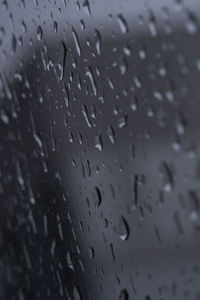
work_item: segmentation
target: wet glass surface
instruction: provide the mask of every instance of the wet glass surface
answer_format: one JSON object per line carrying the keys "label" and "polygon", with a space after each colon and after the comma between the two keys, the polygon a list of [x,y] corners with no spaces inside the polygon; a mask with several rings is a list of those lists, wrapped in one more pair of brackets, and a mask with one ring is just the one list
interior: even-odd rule
{"label": "wet glass surface", "polygon": [[0,299],[24,299],[119,300],[139,300],[200,299],[200,251],[200,141],[199,137],[200,111],[200,2],[196,0],[168,0],[102,1],[34,0],[4,1],[0,3],[0,210]]}

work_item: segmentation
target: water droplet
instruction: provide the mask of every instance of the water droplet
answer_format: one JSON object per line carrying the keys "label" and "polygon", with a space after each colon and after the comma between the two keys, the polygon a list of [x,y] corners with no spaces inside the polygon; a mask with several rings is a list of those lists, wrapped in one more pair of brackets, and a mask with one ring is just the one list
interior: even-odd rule
{"label": "water droplet", "polygon": [[83,6],[85,10],[89,17],[90,15],[91,17],[91,12],[89,2],[88,0],[84,0],[83,5]]}
{"label": "water droplet", "polygon": [[149,22],[149,28],[150,32],[153,37],[156,37],[158,33],[157,34],[157,30],[156,21],[154,16],[151,12],[151,14]]}
{"label": "water droplet", "polygon": [[89,128],[93,127],[92,126],[91,120],[90,120],[88,112],[86,105],[82,105],[82,112],[85,120]]}
{"label": "water droplet", "polygon": [[119,300],[129,300],[129,295],[126,289],[122,289],[120,293]]}
{"label": "water droplet", "polygon": [[140,59],[144,60],[145,58],[146,60],[146,52],[145,48],[141,48],[143,49],[140,49],[139,54]]}
{"label": "water droplet", "polygon": [[122,14],[118,14],[117,16],[117,20],[121,31],[123,35],[124,34],[128,32],[128,27],[127,23],[124,18]]}
{"label": "water droplet", "polygon": [[94,196],[94,203],[96,208],[98,208],[100,205],[102,201],[102,198],[101,193],[98,187],[95,187]]}
{"label": "water droplet", "polygon": [[128,119],[127,115],[122,117],[119,119],[119,125],[118,123],[119,128],[123,128],[126,127],[127,123],[127,117]]}
{"label": "water droplet", "polygon": [[1,108],[0,114],[0,118],[3,123],[7,125],[8,123],[9,125],[9,119],[7,113],[2,109]]}
{"label": "water droplet", "polygon": [[81,54],[81,49],[80,44],[77,33],[76,32],[74,28],[72,26],[72,33],[74,40],[77,52],[80,57]]}
{"label": "water droplet", "polygon": [[95,140],[95,148],[96,148],[100,151],[104,150],[103,149],[103,145],[101,137],[101,135],[100,135],[96,137]]}
{"label": "water droplet", "polygon": [[11,48],[12,54],[15,54],[17,47],[17,41],[15,36],[13,33],[11,43]]}
{"label": "water droplet", "polygon": [[123,51],[126,56],[130,56],[131,54],[131,50],[129,46],[125,46],[123,49]]}
{"label": "water droplet", "polygon": [[74,269],[71,257],[70,253],[68,250],[66,257],[68,267],[74,271]]}
{"label": "water droplet", "polygon": [[96,45],[97,54],[100,55],[101,53],[101,36],[98,30],[95,30],[96,42],[95,47]]}
{"label": "water droplet", "polygon": [[76,286],[74,286],[73,289],[73,294],[74,300],[82,300],[82,298],[78,287]]}
{"label": "water droplet", "polygon": [[186,25],[186,28],[189,34],[195,34],[197,32],[198,28],[197,22],[195,17],[191,12],[188,16],[188,20],[187,18],[185,25]]}
{"label": "water droplet", "polygon": [[160,174],[163,180],[164,186],[163,188],[165,192],[169,192],[172,191],[172,190],[174,186],[174,181],[172,169],[166,162],[162,162],[160,169]]}
{"label": "water droplet", "polygon": [[136,99],[135,97],[131,99],[130,103],[130,107],[132,111],[136,111],[138,107],[138,103],[137,98]]}
{"label": "water droplet", "polygon": [[117,230],[119,235],[120,235],[121,240],[125,241],[126,240],[128,239],[129,235],[129,227],[126,221],[123,216],[121,216],[118,226],[118,230]]}
{"label": "water droplet", "polygon": [[37,38],[40,42],[41,41],[43,36],[43,32],[41,26],[38,26],[37,31]]}
{"label": "water droplet", "polygon": [[91,67],[88,67],[88,71],[86,71],[86,76],[88,76],[90,80],[92,86],[93,92],[94,95],[97,96],[97,87],[94,77]]}
{"label": "water droplet", "polygon": [[114,144],[115,142],[115,133],[113,128],[111,127],[113,126],[108,126],[107,131],[108,136],[111,143]]}

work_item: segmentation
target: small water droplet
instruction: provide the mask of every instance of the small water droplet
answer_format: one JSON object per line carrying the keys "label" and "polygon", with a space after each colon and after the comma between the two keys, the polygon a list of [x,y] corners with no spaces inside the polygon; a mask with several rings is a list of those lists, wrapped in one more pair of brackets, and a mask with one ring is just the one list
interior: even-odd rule
{"label": "small water droplet", "polygon": [[123,128],[126,127],[127,123],[127,116],[128,115],[124,116],[119,119],[119,123],[118,126],[119,128]]}
{"label": "small water droplet", "polygon": [[101,53],[101,36],[98,30],[95,30],[96,42],[95,47],[96,45],[97,54],[100,55]]}
{"label": "small water droplet", "polygon": [[101,137],[101,135],[100,135],[96,137],[95,140],[95,148],[96,148],[100,151],[104,150],[103,149],[103,145]]}
{"label": "small water droplet", "polygon": [[98,187],[95,187],[94,196],[94,200],[95,206],[97,209],[100,205],[102,201],[102,198],[101,193]]}
{"label": "small water droplet", "polygon": [[73,296],[74,300],[82,300],[82,298],[78,287],[76,286],[74,286],[73,289]]}
{"label": "small water droplet", "polygon": [[126,221],[123,216],[121,216],[118,226],[118,232],[120,236],[121,240],[125,241],[126,240],[128,239],[129,235],[129,227]]}
{"label": "small water droplet", "polygon": [[129,300],[129,295],[126,289],[122,289],[120,293],[119,300]]}
{"label": "small water droplet", "polygon": [[113,128],[111,127],[113,126],[108,126],[107,131],[108,136],[111,143],[114,144],[115,142],[115,133]]}
{"label": "small water droplet", "polygon": [[43,32],[41,26],[38,26],[37,31],[37,38],[40,42],[41,41],[43,36]]}
{"label": "small water droplet", "polygon": [[121,31],[123,35],[124,34],[128,32],[128,27],[127,23],[124,18],[122,14],[118,14],[117,16],[117,20]]}
{"label": "small water droplet", "polygon": [[70,253],[68,250],[66,257],[68,267],[74,271],[74,269],[71,257]]}
{"label": "small water droplet", "polygon": [[13,33],[11,41],[11,48],[12,54],[15,54],[17,47],[17,41],[15,36]]}
{"label": "small water droplet", "polygon": [[88,76],[90,80],[92,86],[93,92],[94,95],[97,96],[97,87],[94,77],[91,67],[88,67],[88,70],[86,72],[86,76]]}
{"label": "small water droplet", "polygon": [[74,28],[72,26],[72,33],[74,40],[76,49],[79,56],[81,55],[81,49],[80,44],[77,33],[76,32]]}
{"label": "small water droplet", "polygon": [[185,24],[186,28],[186,29],[188,32],[188,33],[193,35],[194,34],[197,32],[198,28],[197,22],[195,17],[191,12],[188,16],[188,19],[187,19]]}
{"label": "small water droplet", "polygon": [[82,112],[85,120],[89,128],[93,127],[92,126],[91,120],[90,120],[88,112],[86,105],[83,105],[82,108]]}
{"label": "small water droplet", "polygon": [[151,12],[151,14],[149,22],[149,28],[150,32],[153,37],[156,37],[158,33],[157,34],[157,30],[156,21],[154,16]]}

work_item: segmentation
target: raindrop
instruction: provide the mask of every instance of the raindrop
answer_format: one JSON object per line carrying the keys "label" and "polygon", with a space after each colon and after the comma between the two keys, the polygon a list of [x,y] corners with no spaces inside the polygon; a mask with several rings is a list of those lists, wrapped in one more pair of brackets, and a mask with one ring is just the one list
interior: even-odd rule
{"label": "raindrop", "polygon": [[119,300],[129,300],[129,295],[126,289],[122,289],[120,293]]}
{"label": "raindrop", "polygon": [[112,243],[110,243],[110,249],[112,257],[113,262],[115,262],[115,257],[114,248]]}
{"label": "raindrop", "polygon": [[131,54],[131,50],[129,46],[125,46],[123,49],[123,51],[126,56],[130,56]]}
{"label": "raindrop", "polygon": [[12,54],[15,54],[17,46],[17,43],[15,35],[13,33],[11,43],[11,48]]}
{"label": "raindrop", "polygon": [[129,235],[129,227],[126,221],[123,216],[121,216],[118,226],[118,227],[117,231],[120,236],[120,239],[124,241],[128,239]]}
{"label": "raindrop", "polygon": [[63,80],[64,79],[65,69],[65,65],[66,59],[67,49],[65,44],[62,40],[63,54],[62,66],[61,69],[60,80]]}
{"label": "raindrop", "polygon": [[185,25],[186,25],[186,28],[189,34],[195,34],[197,32],[198,28],[197,22],[195,17],[191,12],[188,16],[188,20],[187,18]]}
{"label": "raindrop", "polygon": [[89,128],[93,127],[92,126],[91,120],[90,120],[88,112],[86,105],[82,105],[82,112],[85,120]]}
{"label": "raindrop", "polygon": [[91,17],[91,12],[89,2],[88,0],[84,0],[83,5],[83,6],[85,10],[89,17],[90,15]]}
{"label": "raindrop", "polygon": [[107,133],[110,141],[113,145],[115,142],[115,133],[113,128],[111,128],[113,127],[109,125],[107,128]]}
{"label": "raindrop", "polygon": [[66,257],[68,267],[74,271],[74,269],[71,257],[70,253],[68,250]]}
{"label": "raindrop", "polygon": [[91,260],[94,258],[94,248],[93,247],[89,247],[89,256]]}
{"label": "raindrop", "polygon": [[172,190],[174,186],[174,182],[173,173],[171,167],[169,167],[169,166],[166,162],[162,162],[160,169],[161,173],[161,177],[162,177],[164,185],[164,188],[163,188],[165,192],[169,192],[172,191]]}
{"label": "raindrop", "polygon": [[130,103],[130,107],[132,111],[136,111],[138,107],[138,103],[137,98],[136,99],[135,97],[131,99]]}
{"label": "raindrop", "polygon": [[119,128],[123,128],[126,127],[127,123],[127,117],[128,119],[127,115],[122,117],[119,119],[119,125],[118,123]]}
{"label": "raindrop", "polygon": [[96,208],[98,208],[100,205],[102,201],[102,198],[101,193],[98,187],[95,187],[94,196],[94,203]]}
{"label": "raindrop", "polygon": [[56,33],[57,33],[58,27],[57,21],[56,23],[54,20],[53,27],[53,32]]}
{"label": "raindrop", "polygon": [[122,14],[118,14],[117,16],[117,20],[121,31],[123,35],[124,34],[128,32],[128,27],[127,23],[124,18]]}
{"label": "raindrop", "polygon": [[88,67],[88,71],[86,71],[86,76],[88,76],[90,80],[92,86],[93,92],[94,95],[97,96],[97,88],[95,80],[93,74],[91,67]]}
{"label": "raindrop", "polygon": [[81,29],[84,30],[85,30],[85,25],[84,20],[81,19],[80,21],[81,25]]}
{"label": "raindrop", "polygon": [[144,60],[145,58],[146,60],[146,52],[145,48],[141,48],[143,49],[140,49],[139,54],[140,59]]}
{"label": "raindrop", "polygon": [[100,151],[104,150],[103,149],[103,145],[101,137],[101,135],[97,135],[99,136],[95,137],[95,148],[96,148]]}
{"label": "raindrop", "polygon": [[[136,175],[134,176],[133,189],[133,202],[132,209],[135,210],[137,206],[138,202],[138,188],[139,182],[138,175]],[[135,156],[135,148],[133,148],[134,153],[133,151],[134,158]]]}
{"label": "raindrop", "polygon": [[76,286],[74,286],[73,289],[73,296],[74,300],[82,300],[82,298],[78,287]]}
{"label": "raindrop", "polygon": [[186,119],[181,115],[180,115],[176,123],[176,131],[179,136],[180,136],[184,135],[185,131],[186,131],[187,123]]}
{"label": "raindrop", "polygon": [[43,36],[43,32],[41,26],[38,26],[37,31],[37,38],[40,42],[41,41]]}
{"label": "raindrop", "polygon": [[123,75],[127,72],[128,66],[126,61],[124,57],[123,60],[122,58],[119,62],[119,65],[120,73]]}
{"label": "raindrop", "polygon": [[153,14],[151,14],[149,22],[149,28],[150,32],[153,37],[156,37],[158,33],[157,34],[157,29],[156,22],[155,18]]}
{"label": "raindrop", "polygon": [[96,42],[95,47],[96,45],[97,54],[100,55],[101,53],[101,36],[98,30],[95,30]]}
{"label": "raindrop", "polygon": [[81,54],[81,49],[80,44],[77,33],[76,32],[74,28],[72,26],[72,33],[74,40],[77,52],[80,57]]}
{"label": "raindrop", "polygon": [[196,221],[199,217],[200,200],[199,194],[195,191],[190,191],[189,196],[190,213],[190,218],[192,221]]}
{"label": "raindrop", "polygon": [[27,27],[24,21],[22,21],[22,29],[25,34],[27,31]]}
{"label": "raindrop", "polygon": [[7,125],[8,123],[9,125],[9,120],[8,116],[4,110],[2,109],[1,108],[0,114],[0,118],[3,123]]}

